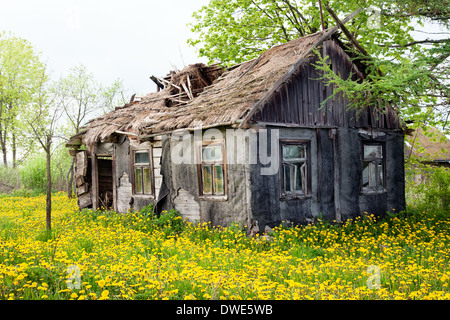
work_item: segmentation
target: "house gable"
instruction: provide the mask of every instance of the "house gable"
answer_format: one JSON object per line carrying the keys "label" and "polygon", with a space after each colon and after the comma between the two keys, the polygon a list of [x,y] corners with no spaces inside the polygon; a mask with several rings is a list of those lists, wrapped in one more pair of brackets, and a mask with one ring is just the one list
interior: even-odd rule
{"label": "house gable", "polygon": [[[320,127],[348,127],[367,128],[400,129],[400,122],[398,116],[389,105],[384,112],[368,106],[363,110],[357,110],[351,107],[350,101],[341,92],[335,98],[327,100],[325,106],[322,102],[332,95],[333,89],[332,85],[326,86],[321,79],[322,73],[313,65],[319,61],[316,54],[308,57],[288,79],[275,91],[267,99],[259,110],[252,115],[249,122],[253,122],[284,125],[289,126]],[[328,40],[318,49],[324,57],[328,55],[332,70],[346,80],[352,73],[352,80],[356,81],[361,80],[364,76],[340,45],[334,40]]]}

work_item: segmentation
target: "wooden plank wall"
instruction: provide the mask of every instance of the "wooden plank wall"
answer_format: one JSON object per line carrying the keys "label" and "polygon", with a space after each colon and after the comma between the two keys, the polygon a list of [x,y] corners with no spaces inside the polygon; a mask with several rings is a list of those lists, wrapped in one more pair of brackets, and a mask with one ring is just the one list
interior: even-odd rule
{"label": "wooden plank wall", "polygon": [[153,143],[152,141],[153,165],[154,174],[155,188],[155,199],[157,199],[158,198],[163,178],[161,174],[161,167],[162,145],[162,138],[161,136],[158,136],[154,137]]}
{"label": "wooden plank wall", "polygon": [[[319,79],[321,75],[312,64],[317,62],[317,57],[311,57],[309,63],[305,63],[297,73],[274,93],[266,105],[251,118],[257,122],[280,123],[288,125],[298,125],[312,127],[330,126],[337,127],[380,128],[399,129],[399,118],[392,108],[388,107],[384,113],[369,106],[363,110],[354,110],[346,97],[341,94],[336,98],[328,100],[326,106],[322,106],[322,102],[333,93],[333,86],[326,86]],[[325,52],[329,57],[332,69],[346,80],[352,71],[352,80],[356,81],[363,78],[363,75],[351,61],[346,53],[336,42],[330,40],[325,43]]]}
{"label": "wooden plank wall", "polygon": [[90,189],[91,181],[91,175],[90,160],[88,157],[87,151],[80,151],[76,153],[75,170],[75,178],[77,189],[78,204],[80,209],[90,207],[92,204],[91,187]]}

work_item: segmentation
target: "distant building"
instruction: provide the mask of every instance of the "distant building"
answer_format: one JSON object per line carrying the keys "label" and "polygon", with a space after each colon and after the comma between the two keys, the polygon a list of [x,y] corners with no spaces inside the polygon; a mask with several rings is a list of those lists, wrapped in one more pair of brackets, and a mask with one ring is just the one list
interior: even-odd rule
{"label": "distant building", "polygon": [[428,164],[449,167],[450,169],[450,141],[442,132],[435,128],[428,128],[426,134],[422,128],[418,128],[410,133],[407,140],[411,141],[405,141],[405,157],[408,158],[413,154],[419,158],[423,163]]}

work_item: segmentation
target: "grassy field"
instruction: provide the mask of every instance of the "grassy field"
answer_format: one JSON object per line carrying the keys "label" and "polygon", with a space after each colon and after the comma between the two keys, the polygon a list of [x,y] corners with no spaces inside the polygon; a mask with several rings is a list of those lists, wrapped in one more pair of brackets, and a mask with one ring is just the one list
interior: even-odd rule
{"label": "grassy field", "polygon": [[332,225],[318,221],[315,225],[293,228],[277,227],[269,238],[248,238],[239,226],[227,228],[212,228],[208,224],[194,225],[185,222],[172,211],[157,219],[147,211],[123,215],[107,212],[78,211],[75,200],[70,201],[62,194],[56,194],[53,199],[52,233],[45,231],[45,197],[0,197],[0,299],[450,299],[450,272],[449,265],[450,221],[448,217],[425,213],[391,214],[378,222],[371,214],[340,225]]}

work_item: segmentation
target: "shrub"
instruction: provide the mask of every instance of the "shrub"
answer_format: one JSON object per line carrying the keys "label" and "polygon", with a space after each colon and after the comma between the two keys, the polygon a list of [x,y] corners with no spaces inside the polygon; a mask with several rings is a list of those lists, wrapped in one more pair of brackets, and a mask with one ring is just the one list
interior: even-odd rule
{"label": "shrub", "polygon": [[14,190],[17,184],[17,180],[18,170],[17,170],[13,168],[3,166],[5,165],[0,165],[0,193],[9,193]]}
{"label": "shrub", "polygon": [[[21,166],[19,167],[21,188],[25,189],[32,190],[34,195],[46,192],[47,179],[46,166],[46,155],[43,153],[39,153],[27,158],[26,162]],[[62,191],[66,191],[67,187],[67,175],[70,165],[71,158],[68,154],[65,148],[59,148],[52,153],[51,165],[52,185],[52,192]]]}
{"label": "shrub", "polygon": [[139,211],[126,213],[123,219],[124,224],[136,230],[150,232],[156,230],[163,231],[166,237],[178,234],[185,230],[186,224],[177,210],[164,211],[159,215],[155,213],[153,204],[144,207]]}
{"label": "shrub", "polygon": [[406,185],[407,202],[410,207],[420,210],[432,212],[440,212],[444,214],[450,213],[450,168],[431,166],[425,166],[416,171],[415,175],[410,174],[409,180]]}
{"label": "shrub", "polygon": [[46,160],[44,154],[41,154],[29,159],[20,169],[20,177],[21,183],[26,189],[30,189],[36,192],[41,193],[46,193]]}

